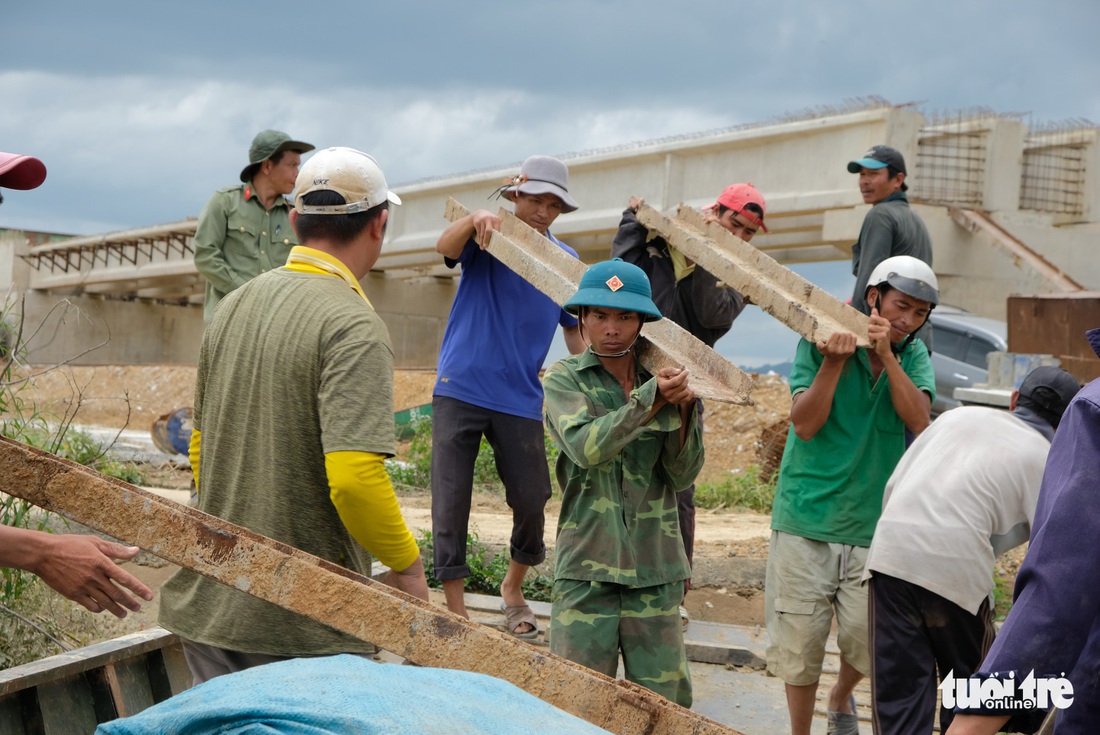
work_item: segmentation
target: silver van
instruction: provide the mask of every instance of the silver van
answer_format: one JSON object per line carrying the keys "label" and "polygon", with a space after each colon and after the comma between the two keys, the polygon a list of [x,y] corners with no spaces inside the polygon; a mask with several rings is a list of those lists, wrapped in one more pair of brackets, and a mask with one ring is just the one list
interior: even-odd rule
{"label": "silver van", "polygon": [[979,316],[960,308],[941,304],[932,311],[929,319],[933,327],[933,338],[934,350],[931,357],[935,375],[937,398],[931,409],[934,416],[961,404],[953,398],[954,389],[987,382],[988,372],[987,356],[990,352],[1007,350],[1007,326],[1005,322]]}

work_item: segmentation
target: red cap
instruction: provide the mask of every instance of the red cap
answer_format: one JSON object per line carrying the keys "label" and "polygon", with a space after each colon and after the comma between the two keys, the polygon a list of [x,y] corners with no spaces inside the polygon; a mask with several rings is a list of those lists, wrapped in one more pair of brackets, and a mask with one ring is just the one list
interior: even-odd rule
{"label": "red cap", "polygon": [[22,190],[34,189],[43,183],[46,177],[46,167],[40,160],[34,157],[25,155],[0,152],[0,187]]}
{"label": "red cap", "polygon": [[718,205],[722,205],[744,217],[766,233],[768,230],[763,221],[763,217],[744,209],[745,205],[752,203],[758,206],[762,212],[766,212],[765,200],[758,190],[750,183],[736,183],[729,186],[721,193],[715,202],[703,209],[716,209]]}

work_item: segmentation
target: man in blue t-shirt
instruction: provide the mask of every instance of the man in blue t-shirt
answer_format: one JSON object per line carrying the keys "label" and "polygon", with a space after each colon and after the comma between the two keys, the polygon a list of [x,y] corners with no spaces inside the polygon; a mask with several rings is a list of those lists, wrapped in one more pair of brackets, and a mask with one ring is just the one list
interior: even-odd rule
{"label": "man in blue t-shirt", "polygon": [[[492,230],[500,230],[500,218],[486,210],[478,210],[455,222],[442,233],[436,247],[449,268],[461,263],[462,273],[443,339],[432,406],[432,505],[434,573],[443,586],[449,611],[468,617],[464,601],[464,579],[471,574],[465,556],[475,462],[482,435],[489,441],[513,516],[509,567],[500,589],[509,633],[528,640],[538,635],[535,617],[521,593],[526,569],[545,560],[544,507],[551,494],[542,420],[543,396],[539,373],[558,325],[562,326],[567,346],[574,355],[584,350],[575,318],[484,249]],[[574,257],[578,254],[548,232],[557,215],[578,209],[568,192],[567,167],[559,160],[546,156],[532,156],[525,161],[519,173],[499,193],[514,203],[517,217]]]}

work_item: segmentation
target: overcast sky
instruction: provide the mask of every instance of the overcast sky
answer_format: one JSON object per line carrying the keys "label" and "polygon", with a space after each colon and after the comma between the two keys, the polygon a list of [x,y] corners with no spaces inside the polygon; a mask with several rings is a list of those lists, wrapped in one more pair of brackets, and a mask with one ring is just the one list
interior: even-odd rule
{"label": "overcast sky", "polygon": [[[0,150],[34,154],[47,164],[48,180],[35,192],[4,191],[0,227],[86,234],[164,223],[196,215],[215,188],[236,182],[254,132],[272,127],[321,146],[348,145],[373,153],[393,184],[520,161],[531,152],[562,153],[760,121],[873,95],[931,112],[979,108],[1026,114],[1033,123],[1079,118],[1100,121],[1100,1],[1052,0],[1025,3],[1001,0],[703,2],[499,1],[244,3],[233,0],[61,2],[0,0],[4,39],[0,47]],[[842,268],[806,274],[831,290],[844,290]]]}

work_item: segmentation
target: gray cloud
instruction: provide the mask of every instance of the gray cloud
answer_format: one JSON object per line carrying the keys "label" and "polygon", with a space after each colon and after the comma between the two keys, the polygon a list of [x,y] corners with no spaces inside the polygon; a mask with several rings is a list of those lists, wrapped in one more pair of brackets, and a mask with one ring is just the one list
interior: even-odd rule
{"label": "gray cloud", "polygon": [[[217,0],[170,4],[125,0],[97,3],[43,0],[4,7],[5,42],[0,57],[0,149],[39,155],[50,170],[45,186],[33,192],[6,192],[0,226],[83,234],[162,223],[196,215],[214,189],[235,182],[254,133],[272,126],[319,145],[352,145],[376,154],[393,183],[517,162],[533,152],[562,153],[760,121],[877,94],[895,103],[919,102],[926,111],[987,107],[1000,112],[1030,113],[1034,121],[1100,117],[1100,52],[1093,36],[1100,25],[1100,2],[1065,0],[1026,4],[989,0],[927,0],[921,3],[779,1],[758,6],[709,0],[676,4],[653,1],[566,0],[537,4],[503,0],[369,4],[332,0],[316,7],[278,0],[257,6]],[[775,326],[747,319],[728,337],[747,364],[786,357],[787,345],[767,346]],[[844,267],[832,263],[811,279],[844,280]]]}

